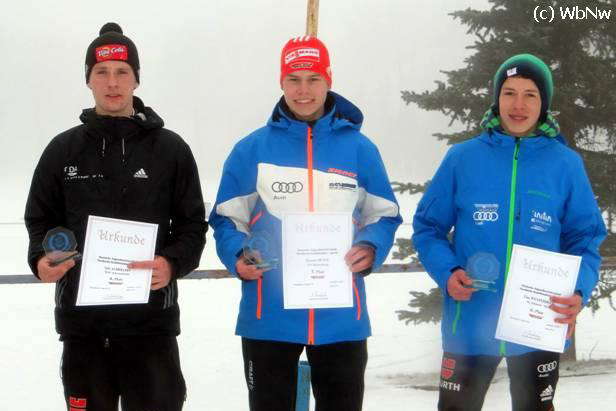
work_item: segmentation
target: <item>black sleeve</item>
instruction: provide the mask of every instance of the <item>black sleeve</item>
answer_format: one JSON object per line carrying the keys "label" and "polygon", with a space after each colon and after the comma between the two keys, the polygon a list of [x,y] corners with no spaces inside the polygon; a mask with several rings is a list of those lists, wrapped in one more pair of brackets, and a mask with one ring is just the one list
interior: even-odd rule
{"label": "black sleeve", "polygon": [[61,149],[55,139],[45,149],[35,169],[27,199],[24,217],[26,228],[29,234],[28,263],[34,275],[38,277],[37,264],[40,257],[44,255],[42,244],[45,235],[50,229],[64,224],[65,218],[61,179],[61,166],[58,160],[61,154]]}
{"label": "black sleeve", "polygon": [[171,226],[170,227],[169,242],[160,250],[159,254],[169,259],[173,267],[173,276],[176,278],[185,276],[198,266],[205,243],[205,237],[208,227],[205,217],[205,211],[197,165],[190,149],[186,143],[182,142],[177,161],[177,171],[173,190]]}

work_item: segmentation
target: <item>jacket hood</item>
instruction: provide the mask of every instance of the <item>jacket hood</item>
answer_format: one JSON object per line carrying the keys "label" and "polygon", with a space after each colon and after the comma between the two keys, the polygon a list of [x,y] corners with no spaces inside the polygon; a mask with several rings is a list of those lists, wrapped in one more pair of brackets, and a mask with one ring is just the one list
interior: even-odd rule
{"label": "jacket hood", "polygon": [[116,127],[120,124],[130,123],[144,129],[148,130],[160,128],[164,127],[164,122],[160,116],[150,107],[145,106],[140,98],[133,96],[133,105],[135,112],[134,116],[126,117],[115,117],[102,115],[98,115],[94,108],[88,108],[83,110],[79,118],[83,123],[89,126],[106,128],[111,127]]}
{"label": "jacket hood", "polygon": [[[345,127],[350,127],[360,131],[363,121],[363,115],[360,109],[348,100],[335,92],[328,91],[325,106],[325,114],[319,119],[310,125],[316,128],[327,126],[333,129],[337,129]],[[303,126],[308,123],[296,119],[291,112],[282,96],[275,106],[271,116],[267,124],[274,127],[289,128],[299,125]]]}

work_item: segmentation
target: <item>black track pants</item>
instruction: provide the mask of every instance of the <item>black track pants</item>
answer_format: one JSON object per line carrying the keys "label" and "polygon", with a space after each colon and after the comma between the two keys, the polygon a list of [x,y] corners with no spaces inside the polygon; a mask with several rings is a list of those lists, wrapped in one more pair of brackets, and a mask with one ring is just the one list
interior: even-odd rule
{"label": "black track pants", "polygon": [[361,411],[364,391],[364,375],[367,362],[367,340],[343,342],[325,345],[307,346],[300,344],[242,338],[242,346],[244,361],[244,368],[249,397],[249,406],[251,411],[295,411],[298,361],[304,347],[311,367],[311,382],[316,404],[315,411]]}
{"label": "black track pants", "polygon": [[[467,356],[448,353],[444,353],[442,362],[438,411],[477,411],[481,410],[488,388],[502,357],[481,355]],[[513,411],[554,411],[553,400],[559,376],[559,364],[560,354],[551,352],[535,351],[523,355],[506,357]],[[504,403],[502,409],[507,409]]]}
{"label": "black track pants", "polygon": [[163,336],[97,339],[77,339],[65,338],[62,359],[62,378],[68,411],[117,411],[120,399],[123,411],[141,411],[145,410],[168,411],[178,411],[182,409],[186,394],[186,389],[180,365],[177,341],[175,337]]}

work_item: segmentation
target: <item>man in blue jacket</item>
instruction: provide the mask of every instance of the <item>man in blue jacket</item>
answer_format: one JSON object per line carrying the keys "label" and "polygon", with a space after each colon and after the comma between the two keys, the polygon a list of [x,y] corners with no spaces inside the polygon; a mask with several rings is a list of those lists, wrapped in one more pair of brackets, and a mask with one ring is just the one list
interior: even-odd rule
{"label": "man in blue jacket", "polygon": [[[600,262],[598,248],[607,233],[581,158],[565,145],[556,122],[549,112],[553,91],[551,72],[544,62],[532,55],[522,54],[506,59],[494,76],[494,103],[482,122],[484,130],[478,137],[456,145],[449,150],[418,206],[413,223],[413,242],[426,269],[442,290],[444,298],[442,329],[444,350],[438,410],[480,410],[489,385],[498,364],[503,356],[507,358],[514,411],[551,410],[557,381],[560,355],[498,340],[494,337],[513,243],[583,257],[574,295],[566,298],[553,297],[550,308],[562,315],[555,321],[568,325],[568,338],[573,334],[577,314],[587,302],[597,281]],[[494,267],[500,266],[496,283],[497,292],[477,292],[466,270],[478,253],[494,256]],[[451,243],[447,234],[455,227]]]}
{"label": "man in blue jacket", "polygon": [[[226,161],[210,224],[214,227],[218,254],[228,270],[242,280],[242,296],[236,331],[242,338],[245,375],[248,388],[250,409],[254,411],[294,411],[298,358],[305,347],[311,367],[311,377],[317,410],[359,411],[362,407],[367,348],[366,340],[370,332],[363,276],[383,263],[392,245],[395,231],[402,219],[382,161],[375,145],[359,131],[364,117],[354,105],[330,90],[332,78],[327,48],[318,38],[307,36],[290,40],[282,50],[280,81],[284,95],[276,105],[268,123],[237,143]],[[348,308],[284,309],[282,271],[280,266],[267,270],[246,260],[242,252],[247,237],[254,232],[267,232],[276,255],[281,255],[281,220],[287,212],[344,212],[352,215],[355,227],[352,246],[344,258],[353,274],[353,306]]]}

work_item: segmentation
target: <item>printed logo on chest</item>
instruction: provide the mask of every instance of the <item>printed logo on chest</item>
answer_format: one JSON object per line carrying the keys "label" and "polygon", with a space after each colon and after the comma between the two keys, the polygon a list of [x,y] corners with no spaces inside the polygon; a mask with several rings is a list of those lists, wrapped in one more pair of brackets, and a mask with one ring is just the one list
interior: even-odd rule
{"label": "printed logo on chest", "polygon": [[541,232],[547,232],[552,225],[553,219],[551,215],[544,211],[538,211],[533,209],[531,212],[530,225],[530,229]]}
{"label": "printed logo on chest", "polygon": [[476,225],[484,225],[485,223],[489,223],[498,221],[499,217],[498,208],[499,210],[499,204],[493,203],[495,204],[474,204],[475,210],[473,214],[473,219]]}
{"label": "printed logo on chest", "polygon": [[90,179],[99,178],[103,178],[103,175],[95,173],[91,174],[79,174],[79,170],[78,166],[74,165],[68,165],[63,168],[64,178],[65,181],[78,180]]}

